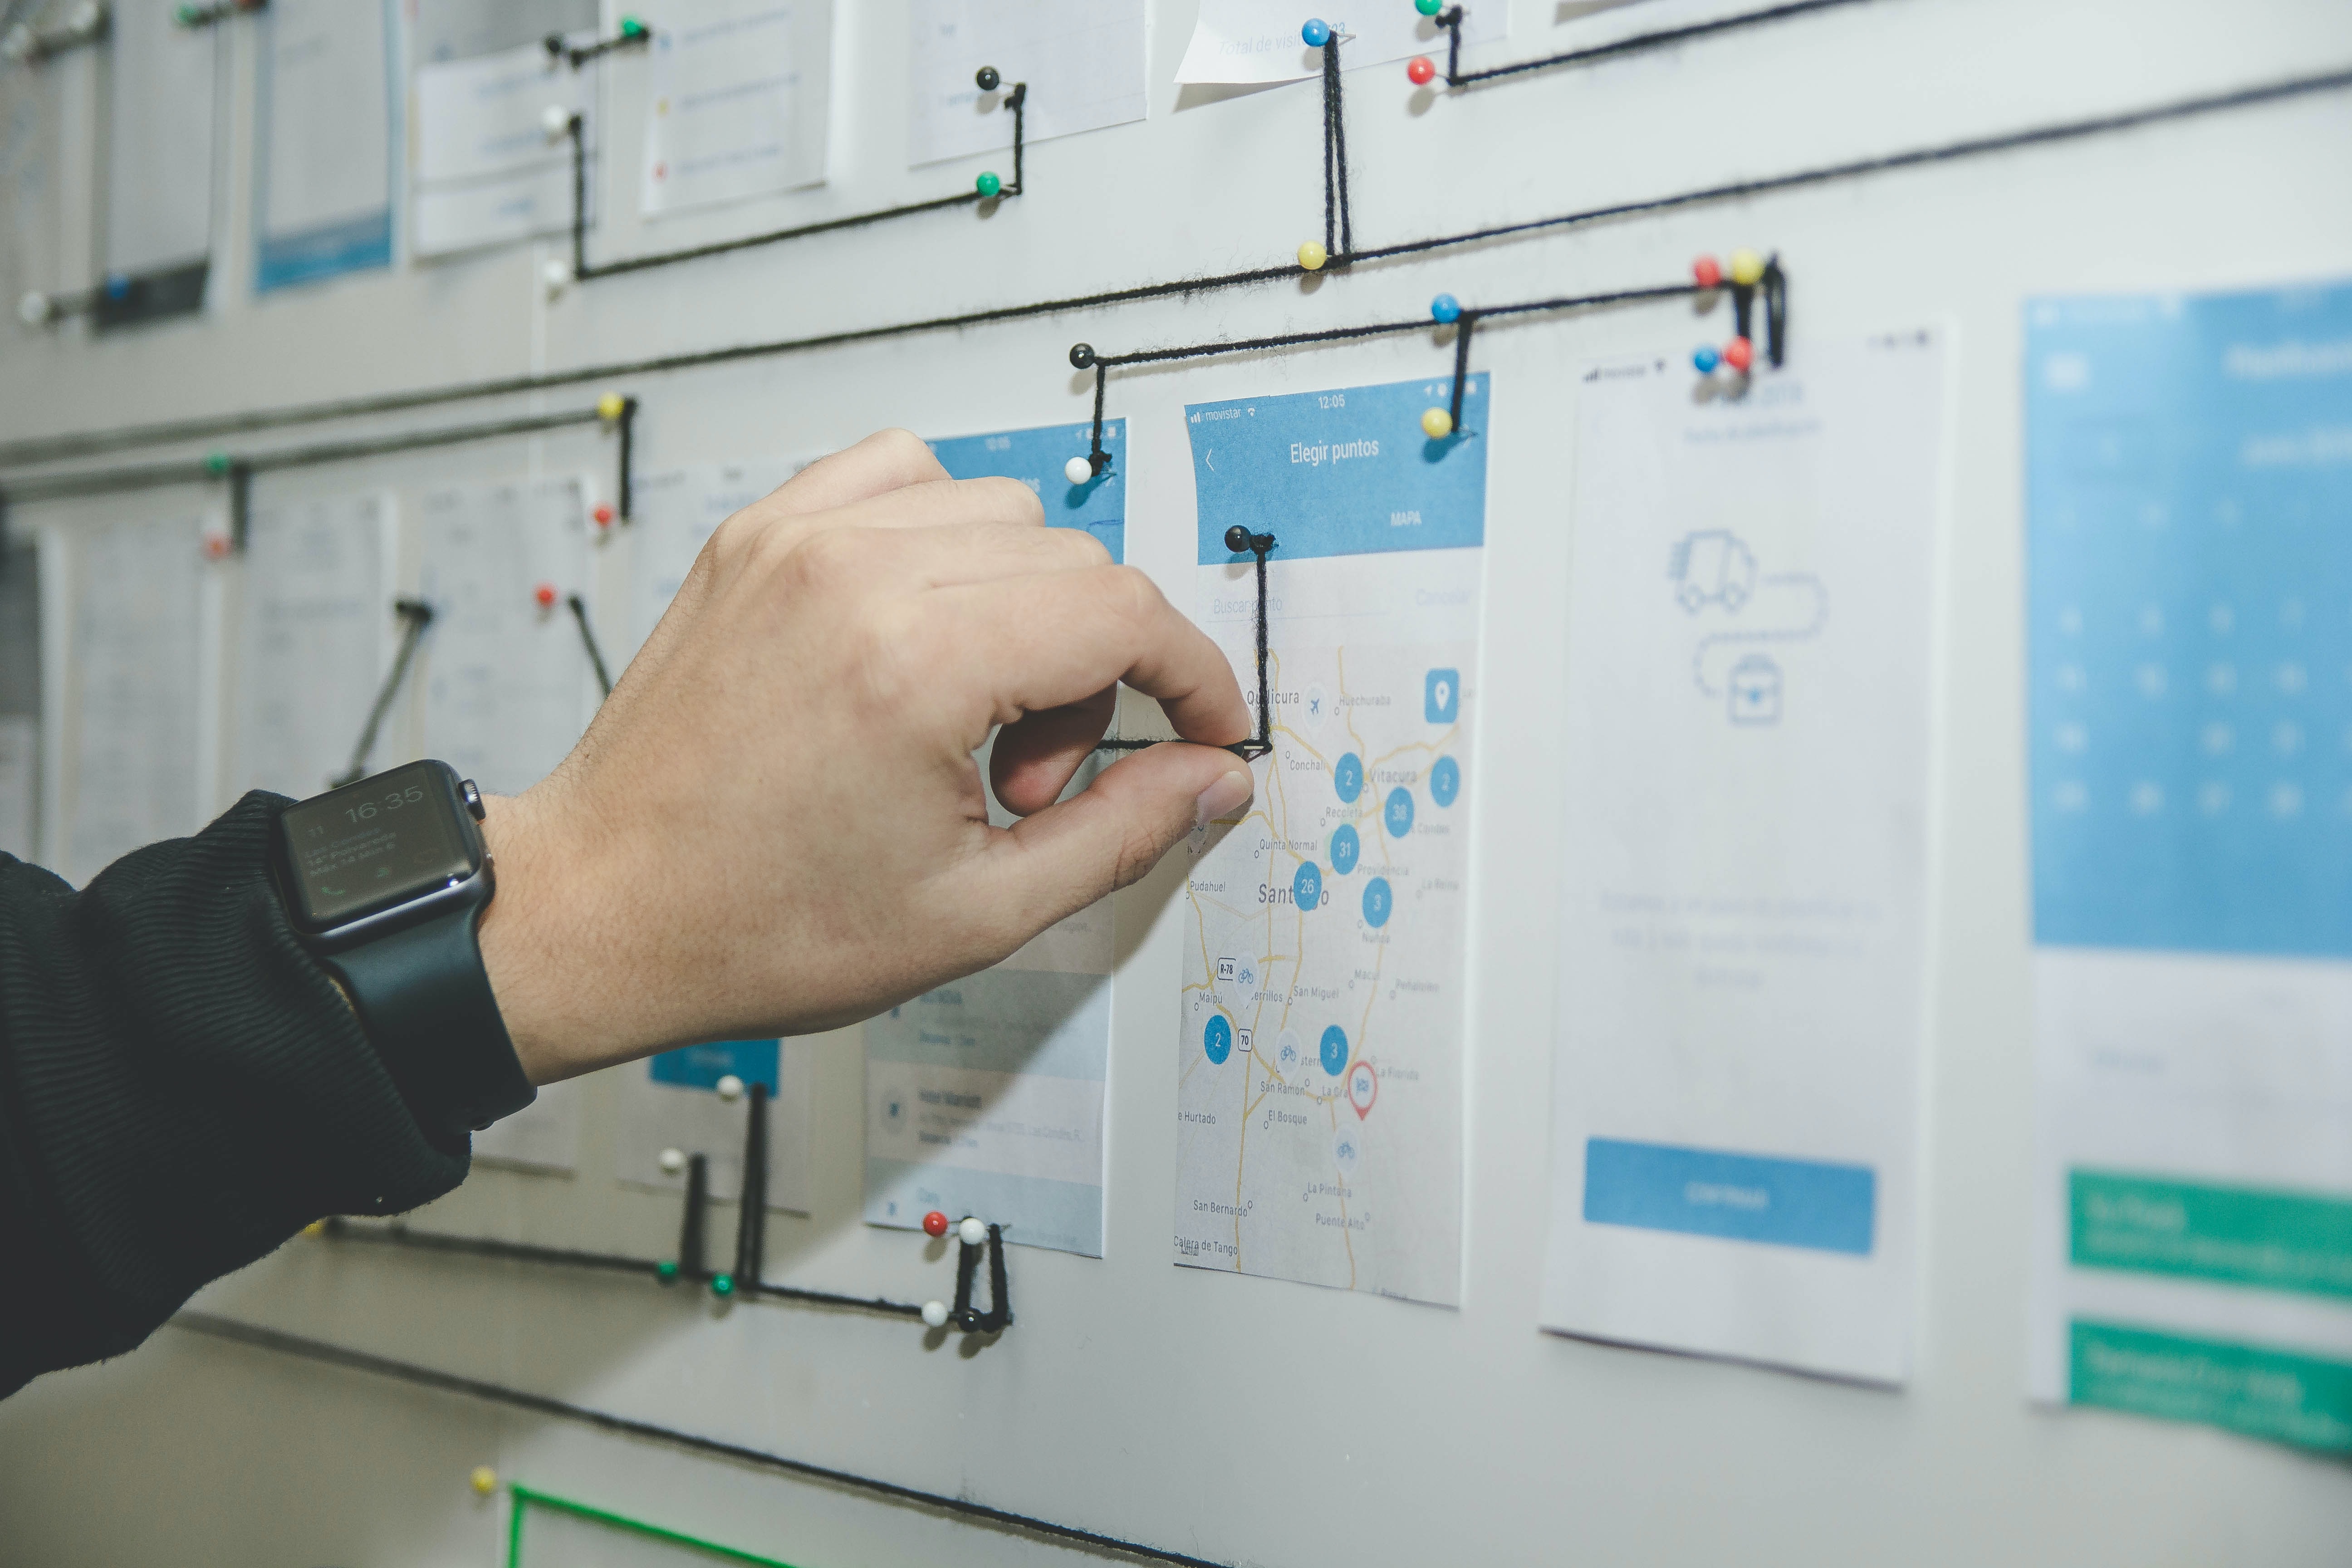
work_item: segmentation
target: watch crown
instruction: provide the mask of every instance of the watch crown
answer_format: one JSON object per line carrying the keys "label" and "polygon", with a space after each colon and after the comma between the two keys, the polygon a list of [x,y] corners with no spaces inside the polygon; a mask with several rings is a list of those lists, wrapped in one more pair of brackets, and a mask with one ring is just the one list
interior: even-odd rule
{"label": "watch crown", "polygon": [[467,779],[460,783],[460,792],[467,809],[478,822],[486,818],[486,807],[474,780]]}

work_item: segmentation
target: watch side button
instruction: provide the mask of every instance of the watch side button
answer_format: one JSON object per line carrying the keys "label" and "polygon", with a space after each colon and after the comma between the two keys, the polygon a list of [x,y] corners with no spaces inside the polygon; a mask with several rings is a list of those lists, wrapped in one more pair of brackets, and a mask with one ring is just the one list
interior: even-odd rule
{"label": "watch side button", "polygon": [[478,821],[485,820],[486,808],[479,791],[474,781],[467,779],[461,781],[460,789],[464,803],[470,815]]}

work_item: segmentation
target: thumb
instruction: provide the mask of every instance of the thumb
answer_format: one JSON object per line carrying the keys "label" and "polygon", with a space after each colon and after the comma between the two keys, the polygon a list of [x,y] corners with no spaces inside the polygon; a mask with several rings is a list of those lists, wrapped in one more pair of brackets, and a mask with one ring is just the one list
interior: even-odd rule
{"label": "thumb", "polygon": [[1129,755],[1104,772],[1081,794],[1037,812],[995,837],[991,870],[1001,908],[1021,911],[1038,930],[1141,878],[1194,827],[1240,810],[1255,795],[1255,783],[1247,763],[1219,748],[1171,741]]}

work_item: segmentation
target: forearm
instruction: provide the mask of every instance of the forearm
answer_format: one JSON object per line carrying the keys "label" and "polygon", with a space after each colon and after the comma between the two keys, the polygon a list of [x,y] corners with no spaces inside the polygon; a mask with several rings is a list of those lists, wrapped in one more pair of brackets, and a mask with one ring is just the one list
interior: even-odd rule
{"label": "forearm", "polygon": [[467,1152],[426,1141],[332,982],[296,941],[268,875],[271,797],[254,795],[194,838],[154,844],[116,863],[78,895],[43,871],[0,857],[0,1393],[40,1372],[129,1349],[202,1283],[265,1254],[310,1220],[329,1213],[393,1213],[440,1194],[464,1177]]}

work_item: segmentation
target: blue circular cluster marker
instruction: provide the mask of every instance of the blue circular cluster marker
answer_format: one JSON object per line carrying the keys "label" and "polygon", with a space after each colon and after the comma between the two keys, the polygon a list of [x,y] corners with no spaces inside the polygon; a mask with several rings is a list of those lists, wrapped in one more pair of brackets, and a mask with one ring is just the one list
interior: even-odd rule
{"label": "blue circular cluster marker", "polygon": [[1441,324],[1455,322],[1460,318],[1462,311],[1458,300],[1449,293],[1440,293],[1433,299],[1430,309],[1433,320]]}
{"label": "blue circular cluster marker", "polygon": [[1318,48],[1322,47],[1331,39],[1332,30],[1328,24],[1318,18],[1310,18],[1301,27],[1301,37],[1307,47]]}
{"label": "blue circular cluster marker", "polygon": [[1429,776],[1430,791],[1433,803],[1441,807],[1449,807],[1457,797],[1460,786],[1460,770],[1458,763],[1452,756],[1443,756],[1433,763]]}
{"label": "blue circular cluster marker", "polygon": [[1327,1026],[1320,1038],[1320,1062],[1327,1074],[1336,1078],[1345,1072],[1349,1058],[1349,1043],[1343,1028],[1336,1025]]}
{"label": "blue circular cluster marker", "polygon": [[1296,907],[1303,911],[1319,908],[1322,900],[1321,868],[1313,862],[1302,862],[1295,876],[1293,889]]}
{"label": "blue circular cluster marker", "polygon": [[1334,768],[1335,790],[1341,803],[1353,803],[1360,794],[1364,780],[1363,763],[1356,753],[1349,752],[1339,758]]}
{"label": "blue circular cluster marker", "polygon": [[1226,1017],[1221,1014],[1211,1016],[1203,1034],[1203,1048],[1208,1058],[1213,1065],[1221,1065],[1228,1059],[1234,1042],[1233,1029]]}
{"label": "blue circular cluster marker", "polygon": [[1692,355],[1693,365],[1701,374],[1711,374],[1720,363],[1720,356],[1714,347],[1703,344]]}
{"label": "blue circular cluster marker", "polygon": [[1342,824],[1332,835],[1329,847],[1329,855],[1333,869],[1338,875],[1347,875],[1353,870],[1360,858],[1360,837],[1353,825]]}
{"label": "blue circular cluster marker", "polygon": [[1390,885],[1385,879],[1377,877],[1369,880],[1365,887],[1361,901],[1362,915],[1367,924],[1376,929],[1384,926],[1392,910],[1392,896]]}
{"label": "blue circular cluster marker", "polygon": [[1384,821],[1387,832],[1391,837],[1402,838],[1410,834],[1414,817],[1414,803],[1410,790],[1402,785],[1391,790],[1385,803]]}

